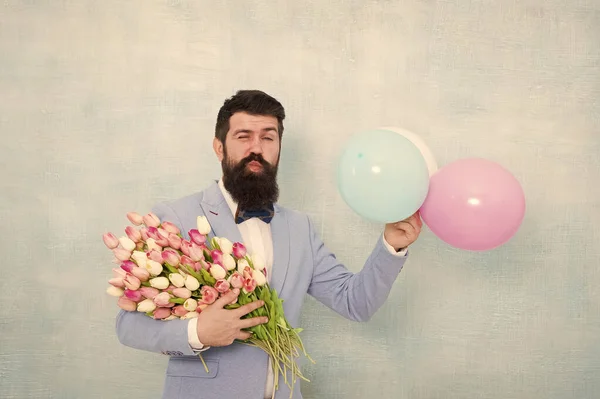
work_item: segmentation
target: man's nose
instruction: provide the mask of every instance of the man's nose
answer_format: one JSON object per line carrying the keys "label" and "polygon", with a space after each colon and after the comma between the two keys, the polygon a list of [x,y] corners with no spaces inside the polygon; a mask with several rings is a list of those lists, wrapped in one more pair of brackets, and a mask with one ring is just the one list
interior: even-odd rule
{"label": "man's nose", "polygon": [[263,153],[262,148],[262,143],[260,137],[256,136],[251,140],[250,145],[249,151],[250,153],[261,154]]}

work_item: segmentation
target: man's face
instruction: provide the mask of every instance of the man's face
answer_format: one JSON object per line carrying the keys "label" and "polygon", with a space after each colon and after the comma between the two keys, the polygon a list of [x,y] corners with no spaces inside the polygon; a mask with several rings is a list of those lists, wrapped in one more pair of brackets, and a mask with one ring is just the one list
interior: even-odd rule
{"label": "man's face", "polygon": [[270,116],[252,115],[240,112],[233,115],[230,119],[230,128],[226,136],[224,146],[216,137],[213,144],[215,152],[222,165],[223,173],[223,183],[236,202],[243,208],[258,208],[277,201],[278,195],[278,187],[276,179],[279,160],[280,143],[277,118]]}

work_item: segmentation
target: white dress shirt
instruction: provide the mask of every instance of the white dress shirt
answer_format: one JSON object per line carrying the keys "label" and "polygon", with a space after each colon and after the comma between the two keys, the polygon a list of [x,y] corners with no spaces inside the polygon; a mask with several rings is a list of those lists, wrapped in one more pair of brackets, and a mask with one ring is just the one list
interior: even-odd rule
{"label": "white dress shirt", "polygon": [[[273,245],[270,224],[264,222],[258,218],[252,218],[237,225],[241,235],[243,243],[250,255],[257,254],[265,260],[267,281],[270,282],[270,278],[273,265]],[[208,349],[200,341],[197,334],[197,319],[190,319],[188,326],[188,338],[191,348],[198,353]],[[221,179],[218,183],[220,189],[233,215],[235,215],[237,210],[237,205],[229,193],[225,188]],[[271,363],[269,360],[268,375],[265,392],[265,398],[271,398],[273,393],[273,373]],[[382,234],[383,242],[387,249],[393,254],[397,256],[406,256],[407,249],[397,252],[392,246],[388,244]]]}

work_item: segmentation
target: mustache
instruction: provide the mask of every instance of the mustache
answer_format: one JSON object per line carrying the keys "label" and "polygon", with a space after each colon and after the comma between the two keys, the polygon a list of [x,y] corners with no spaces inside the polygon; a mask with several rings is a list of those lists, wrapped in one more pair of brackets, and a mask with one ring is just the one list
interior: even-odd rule
{"label": "mustache", "polygon": [[260,154],[251,153],[248,157],[245,158],[240,161],[240,167],[244,167],[253,161],[259,162],[263,167],[267,168],[272,165],[270,165]]}

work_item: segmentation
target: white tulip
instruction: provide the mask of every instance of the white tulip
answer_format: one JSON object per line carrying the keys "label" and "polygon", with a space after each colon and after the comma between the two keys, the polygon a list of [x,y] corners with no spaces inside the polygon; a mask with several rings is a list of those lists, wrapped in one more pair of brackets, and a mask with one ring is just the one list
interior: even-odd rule
{"label": "white tulip", "polygon": [[187,311],[192,312],[196,310],[198,304],[196,300],[192,298],[188,298],[184,303],[183,305],[184,309],[189,310]]}
{"label": "white tulip", "polygon": [[131,256],[139,267],[146,268],[146,266],[148,259],[146,253],[141,251],[133,251],[132,256]]}
{"label": "white tulip", "polygon": [[161,264],[153,260],[149,259],[146,263],[145,267],[152,276],[158,276],[163,270],[163,268]]}
{"label": "white tulip", "polygon": [[248,261],[245,259],[239,259],[237,263],[237,269],[240,274],[243,274],[243,272],[246,267],[250,267]]}
{"label": "white tulip", "polygon": [[184,286],[185,284],[185,279],[181,274],[177,273],[172,273],[170,274],[169,275],[169,279],[174,286],[178,288],[180,288]]}
{"label": "white tulip", "polygon": [[150,279],[149,282],[152,287],[159,289],[164,289],[168,288],[170,284],[169,280],[165,277],[155,277],[157,278]]}
{"label": "white tulip", "polygon": [[128,251],[133,251],[136,247],[136,243],[126,236],[123,236],[119,238],[119,241],[122,247]]}
{"label": "white tulip", "polygon": [[116,297],[120,297],[123,295],[124,291],[123,289],[111,285],[107,288],[106,292],[110,295]]}
{"label": "white tulip", "polygon": [[165,321],[177,319],[177,316],[172,314],[173,315],[168,316],[167,318],[163,319]]}
{"label": "white tulip", "polygon": [[221,237],[219,238],[218,239],[218,243],[221,250],[223,254],[232,254],[233,250],[233,245],[227,238]]}
{"label": "white tulip", "polygon": [[137,304],[137,311],[145,313],[154,311],[156,309],[156,305],[153,301],[152,299],[145,299]]}
{"label": "white tulip", "polygon": [[204,216],[198,216],[197,219],[197,229],[201,234],[206,235],[210,233],[211,229],[211,227],[209,223],[207,218]]}
{"label": "white tulip", "polygon": [[236,264],[235,260],[231,255],[227,254],[223,254],[222,261],[224,267],[229,271],[233,270],[236,268]]}
{"label": "white tulip", "polygon": [[210,272],[211,276],[215,278],[217,280],[222,279],[226,276],[226,272],[224,268],[218,264],[212,264],[210,268]]}
{"label": "white tulip", "polygon": [[198,289],[200,287],[200,283],[199,282],[196,278],[190,275],[188,275],[185,280],[185,287],[189,289],[190,291],[194,291]]}
{"label": "white tulip", "polygon": [[252,278],[257,282],[257,286],[262,286],[266,284],[266,277],[263,273],[262,271],[257,270],[253,270],[252,274]]}
{"label": "white tulip", "polygon": [[157,252],[162,252],[162,249],[156,242],[153,238],[148,238],[146,241],[147,246],[148,248],[148,252],[149,252],[154,249],[155,250],[159,251]]}
{"label": "white tulip", "polygon": [[265,267],[265,261],[261,256],[257,254],[253,254],[251,257],[253,266],[254,266],[254,269],[259,270],[263,270]]}
{"label": "white tulip", "polygon": [[191,311],[185,314],[185,315],[180,317],[180,319],[185,320],[189,319],[196,318],[198,317],[198,313],[194,311]]}

